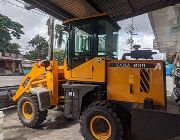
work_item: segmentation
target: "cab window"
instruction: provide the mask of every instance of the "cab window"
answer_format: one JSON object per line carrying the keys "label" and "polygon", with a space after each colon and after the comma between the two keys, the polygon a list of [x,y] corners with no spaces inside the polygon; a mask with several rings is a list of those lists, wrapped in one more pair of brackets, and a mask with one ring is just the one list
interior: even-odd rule
{"label": "cab window", "polygon": [[117,53],[118,39],[118,31],[119,33],[118,29],[114,28],[110,22],[106,20],[99,20],[98,23],[98,55],[104,55],[112,57],[117,57]]}
{"label": "cab window", "polygon": [[90,40],[91,42],[90,28],[90,24],[86,24],[88,25],[76,26],[75,29],[75,56],[86,56],[91,54],[91,47],[90,47],[91,45]]}

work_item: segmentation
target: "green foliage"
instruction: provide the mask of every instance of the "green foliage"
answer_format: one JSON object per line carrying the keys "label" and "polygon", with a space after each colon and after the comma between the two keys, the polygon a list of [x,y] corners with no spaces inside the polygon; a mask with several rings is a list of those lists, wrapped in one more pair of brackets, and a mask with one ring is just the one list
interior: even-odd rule
{"label": "green foliage", "polygon": [[57,47],[62,49],[58,49],[54,51],[54,59],[58,61],[59,62],[61,63],[59,64],[63,64],[65,51],[64,52],[63,48],[61,48],[63,43],[65,43],[65,40],[63,38],[63,31],[65,31],[64,26],[60,25],[61,24],[56,24],[55,29],[55,39],[59,40],[57,41],[58,45],[59,46]]}
{"label": "green foliage", "polygon": [[39,57],[38,56],[36,52],[37,51],[32,50],[34,51],[28,51],[30,52],[26,53],[24,57],[27,59],[31,60],[35,60]]}
{"label": "green foliage", "polygon": [[62,44],[62,43],[66,42],[63,40],[63,32],[61,32],[65,29],[64,28],[62,25],[58,24],[56,24],[55,29],[55,34],[56,32],[55,37],[58,41],[57,44],[58,42],[58,47],[60,48]]}
{"label": "green foliage", "polygon": [[11,53],[20,54],[20,53],[19,49],[22,47],[18,44],[16,43],[7,43],[1,47],[0,45],[0,52],[6,52]]}
{"label": "green foliage", "polygon": [[30,60],[43,59],[45,59],[47,57],[48,53],[48,41],[47,43],[46,39],[39,35],[37,35],[28,42],[29,44],[33,49],[26,54],[25,57]]}
{"label": "green foliage", "polygon": [[6,51],[10,53],[20,54],[19,48],[21,48],[19,44],[15,43],[11,43],[7,46],[7,50]]}
{"label": "green foliage", "polygon": [[63,64],[64,54],[64,50],[60,49],[56,50],[54,52],[54,59],[58,61],[62,64]]}
{"label": "green foliage", "polygon": [[59,33],[64,30],[64,26],[59,24],[56,24],[55,29],[56,32]]}
{"label": "green foliage", "polygon": [[20,39],[21,35],[25,33],[22,30],[23,26],[22,25],[18,23],[13,21],[6,16],[5,16],[1,14],[0,15],[0,51],[14,53],[19,53],[18,47],[19,49],[20,47],[19,45],[15,43],[11,44],[10,41],[11,41],[13,37],[17,39]]}
{"label": "green foliage", "polygon": [[[48,43],[45,38],[44,38],[39,35],[37,35],[28,42],[29,44],[33,49],[26,54],[25,57],[30,60],[43,59],[45,59],[48,55]],[[57,24],[55,28],[56,29],[55,31],[56,35],[55,38],[58,39],[58,42],[60,46],[63,41],[64,43],[64,40],[62,38],[62,34],[63,26],[58,24]],[[54,51],[54,59],[58,61],[62,64],[63,62],[64,54],[64,50],[60,49],[58,49]]]}

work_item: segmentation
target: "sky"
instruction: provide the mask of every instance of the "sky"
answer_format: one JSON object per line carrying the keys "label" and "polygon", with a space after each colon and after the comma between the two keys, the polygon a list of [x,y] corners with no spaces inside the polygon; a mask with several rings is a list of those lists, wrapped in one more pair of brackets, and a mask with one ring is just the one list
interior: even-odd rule
{"label": "sky", "polygon": [[[153,39],[155,38],[154,35],[149,19],[148,14],[142,14],[144,15],[137,16],[133,18],[133,26],[134,24],[135,31],[134,31],[136,35],[135,34],[133,38],[134,40],[134,44],[141,45],[142,48],[153,48]],[[129,19],[123,20],[124,21],[119,21],[118,24],[119,24],[121,28],[120,32],[119,39],[120,48],[124,48],[125,45],[127,48],[127,39],[131,37],[130,36],[127,32],[127,30],[132,23],[132,18]]]}
{"label": "sky", "polygon": [[[0,0],[0,13],[6,16],[7,16],[14,21],[18,22],[24,26],[23,30],[25,34],[24,36],[23,34],[20,40],[15,40],[14,38],[13,42],[17,42],[18,43],[22,46],[21,51],[22,52],[26,52],[28,51],[30,47],[28,47],[28,41],[32,39],[32,37],[33,37],[38,34],[46,38],[48,37],[47,34],[47,27],[46,23],[48,18],[50,16],[36,9],[30,11],[23,8],[24,6],[21,2],[20,0]],[[153,46],[153,42],[154,36],[147,13],[146,14],[135,17],[134,18],[134,26],[136,29],[136,33],[139,35],[134,36],[135,44],[138,44],[142,46],[142,48],[152,48]],[[131,19],[126,19],[128,20],[119,21],[118,23],[121,27],[119,41],[119,47],[122,48],[128,49],[127,43],[126,42],[129,37],[130,36],[126,33],[126,29],[131,23]]]}

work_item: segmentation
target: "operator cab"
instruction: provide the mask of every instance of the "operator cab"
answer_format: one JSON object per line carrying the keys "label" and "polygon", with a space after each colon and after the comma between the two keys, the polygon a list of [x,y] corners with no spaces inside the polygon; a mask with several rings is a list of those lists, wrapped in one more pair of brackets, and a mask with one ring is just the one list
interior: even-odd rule
{"label": "operator cab", "polygon": [[64,25],[66,29],[63,33],[64,36],[63,39],[65,43],[66,49],[66,59],[68,64],[68,68],[69,70],[74,68],[96,57],[107,57],[113,59],[117,59],[117,53],[118,39],[119,31],[120,27],[106,16],[99,16],[99,17],[80,19],[71,20],[69,21],[65,21],[63,25]]}

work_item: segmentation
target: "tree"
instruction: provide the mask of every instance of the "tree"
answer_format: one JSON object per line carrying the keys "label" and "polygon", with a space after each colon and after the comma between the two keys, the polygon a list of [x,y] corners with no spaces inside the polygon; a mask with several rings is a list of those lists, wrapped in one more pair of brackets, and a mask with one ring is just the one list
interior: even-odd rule
{"label": "tree", "polygon": [[58,61],[62,64],[63,64],[65,50],[63,49],[66,49],[62,47],[64,43],[64,47],[67,40],[67,34],[64,32],[62,32],[66,30],[65,29],[63,25],[57,24],[56,23],[55,30],[55,39],[57,39],[58,49],[57,48],[54,52],[54,59]]}
{"label": "tree", "polygon": [[31,60],[35,60],[39,58],[38,57],[36,51],[32,50],[33,51],[28,51],[30,52],[26,53],[24,57],[27,59]]}
{"label": "tree", "polygon": [[58,61],[62,64],[63,64],[64,54],[64,50],[60,49],[56,50],[54,52],[54,59]]}
{"label": "tree", "polygon": [[60,48],[63,42],[64,44],[65,42],[65,40],[63,38],[63,32],[62,32],[64,29],[65,28],[61,25],[60,24],[56,24],[55,29],[55,39],[57,39],[58,47]]}
{"label": "tree", "polygon": [[[22,25],[18,23],[13,21],[6,16],[5,16],[1,14],[0,15],[0,51],[7,52],[14,50],[14,51],[19,53],[18,49],[20,46],[18,44],[14,43],[13,44],[9,42],[13,39],[12,38],[20,39],[21,35],[25,33],[22,30],[23,26]],[[12,50],[11,48],[12,46]]]}
{"label": "tree", "polygon": [[26,58],[32,60],[41,59],[45,59],[47,57],[48,53],[48,43],[45,38],[39,35],[37,35],[28,42],[29,44],[32,48],[32,50],[28,52],[25,56]]}
{"label": "tree", "polygon": [[18,44],[16,43],[9,43],[9,45],[5,47],[8,49],[6,51],[10,53],[20,54],[19,48],[20,50],[21,46]]}
{"label": "tree", "polygon": [[[32,47],[32,50],[28,52],[25,56],[25,58],[32,60],[41,59],[45,59],[48,55],[48,43],[45,38],[41,37],[40,35],[36,35],[33,39],[28,42],[31,47]],[[65,43],[65,42],[62,36],[63,36],[62,29],[63,31],[63,26],[58,24],[57,24],[55,28],[56,28],[56,34],[55,38],[58,39],[58,44],[60,45],[58,45],[60,48],[61,44],[61,43]],[[63,48],[59,49],[56,49],[54,52],[54,59],[60,62],[61,63],[63,63],[64,53],[64,52]]]}
{"label": "tree", "polygon": [[11,53],[20,54],[20,53],[19,49],[22,47],[18,44],[16,43],[12,43],[8,42],[10,43],[6,42],[8,43],[2,44],[4,45],[0,44],[0,52],[6,52]]}

